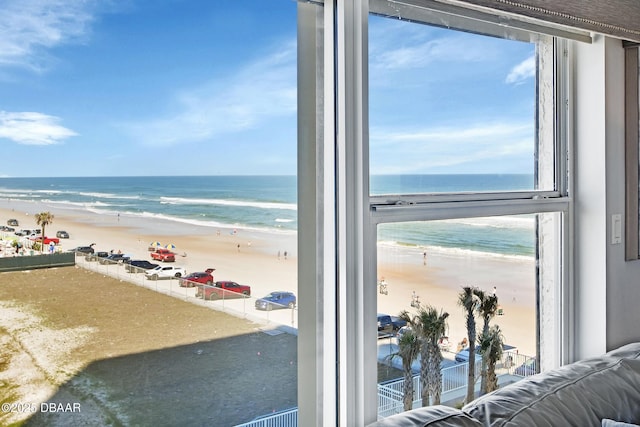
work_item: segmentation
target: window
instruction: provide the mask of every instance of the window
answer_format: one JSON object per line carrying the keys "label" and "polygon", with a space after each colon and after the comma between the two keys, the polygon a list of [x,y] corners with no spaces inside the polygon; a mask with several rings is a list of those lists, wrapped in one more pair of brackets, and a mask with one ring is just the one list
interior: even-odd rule
{"label": "window", "polygon": [[[483,27],[467,27],[460,31],[436,27],[418,19],[423,11],[418,8],[408,8],[400,12],[372,17],[369,21],[370,201],[377,242],[377,273],[387,277],[395,271],[423,297],[423,302],[447,309],[457,339],[463,338],[454,311],[457,294],[463,286],[477,286],[489,291],[495,286],[500,289],[504,305],[528,301],[529,324],[518,331],[505,329],[505,341],[512,341],[526,354],[542,358],[542,367],[560,364],[560,354],[551,336],[557,336],[558,315],[563,283],[560,273],[567,207],[566,158],[559,127],[554,124],[557,91],[562,90],[558,78],[557,42],[550,36],[497,38],[483,34]],[[427,268],[409,275],[405,267],[412,255]],[[378,308],[388,299],[378,298]],[[432,289],[421,282],[431,282]],[[540,321],[548,327],[541,330]],[[388,307],[393,311],[404,307]]]}
{"label": "window", "polygon": [[[570,228],[565,110],[556,106],[566,104],[562,41],[552,36],[469,19],[464,14],[446,14],[430,2],[388,2],[383,0],[342,4],[324,3],[322,22],[314,14],[305,15],[314,49],[305,49],[317,68],[304,73],[311,95],[323,86],[321,102],[307,106],[317,119],[304,142],[317,141],[315,145],[299,146],[299,187],[300,309],[308,318],[300,321],[300,329],[313,328],[317,335],[310,341],[300,339],[299,350],[318,351],[312,366],[305,370],[302,353],[300,377],[321,402],[318,406],[300,395],[300,418],[322,420],[329,424],[364,425],[377,417],[376,372],[376,317],[380,298],[375,283],[386,268],[394,269],[388,280],[389,296],[394,290],[394,280],[402,275],[409,246],[392,251],[384,242],[417,233],[428,236],[482,223],[488,229],[492,223],[527,223],[524,245],[529,265],[511,273],[527,275],[526,291],[535,301],[527,327],[533,335],[526,345],[541,358],[543,369],[560,364],[567,356],[568,313],[561,308],[570,290],[566,271],[568,234]],[[514,79],[535,70],[535,78],[508,88],[504,93],[481,92],[486,81],[505,84],[506,76],[496,68],[483,75],[471,74],[461,60],[481,57],[489,52],[511,61]],[[459,65],[450,72],[461,81],[473,78],[471,86],[454,85],[427,67],[433,55],[455,59]],[[393,64],[408,64],[420,71],[416,74],[388,68]],[[408,243],[415,245],[416,267],[423,267],[421,242]],[[317,51],[332,52],[333,62],[317,60]],[[456,103],[469,93],[472,108],[468,111]],[[474,257],[463,257],[447,271],[454,272]],[[459,162],[454,153],[444,153],[453,146],[459,157],[475,157],[475,161]],[[469,117],[472,109],[482,114],[469,123],[459,116]],[[447,167],[452,159],[461,164],[452,173]],[[300,112],[299,124],[309,125],[309,117]],[[441,43],[428,43],[435,34]],[[312,9],[308,4],[300,3],[299,9]],[[516,238],[505,238],[515,246]],[[492,104],[494,94],[500,102]]]}

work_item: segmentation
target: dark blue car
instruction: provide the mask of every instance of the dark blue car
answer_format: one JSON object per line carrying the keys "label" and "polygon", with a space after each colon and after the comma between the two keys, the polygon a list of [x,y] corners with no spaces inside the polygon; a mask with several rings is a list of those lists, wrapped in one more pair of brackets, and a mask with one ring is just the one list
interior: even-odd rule
{"label": "dark blue car", "polygon": [[272,292],[264,297],[259,299],[255,303],[255,308],[258,310],[265,310],[270,311],[276,309],[283,309],[288,308],[293,309],[296,305],[296,296],[292,292],[282,291],[276,291]]}

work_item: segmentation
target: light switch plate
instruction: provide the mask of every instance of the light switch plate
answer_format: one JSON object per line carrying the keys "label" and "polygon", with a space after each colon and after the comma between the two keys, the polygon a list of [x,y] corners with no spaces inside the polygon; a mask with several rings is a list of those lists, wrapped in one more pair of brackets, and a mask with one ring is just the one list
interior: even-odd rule
{"label": "light switch plate", "polygon": [[611,244],[620,244],[622,241],[621,226],[622,218],[621,214],[613,214],[611,218]]}

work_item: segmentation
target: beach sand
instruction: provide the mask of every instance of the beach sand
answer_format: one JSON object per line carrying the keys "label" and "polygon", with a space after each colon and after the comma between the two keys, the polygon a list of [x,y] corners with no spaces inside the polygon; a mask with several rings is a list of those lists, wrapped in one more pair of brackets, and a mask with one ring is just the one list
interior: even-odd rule
{"label": "beach sand", "polygon": [[[536,332],[534,272],[534,261],[501,257],[491,257],[469,258],[444,254],[432,254],[428,256],[427,265],[423,264],[422,251],[415,250],[414,263],[394,261],[394,249],[379,250],[379,277],[384,277],[387,283],[388,295],[378,294],[378,310],[390,314],[396,314],[405,309],[412,315],[417,311],[410,304],[414,290],[422,305],[429,305],[448,313],[448,335],[452,353],[457,350],[457,343],[467,336],[465,312],[458,302],[458,298],[463,286],[477,287],[488,293],[492,293],[494,286],[503,314],[493,318],[491,324],[498,324],[503,333],[505,343],[516,347],[521,354],[534,356],[536,352],[535,338]],[[482,318],[476,317],[477,331],[482,328]]]}
{"label": "beach sand", "polygon": [[[155,217],[138,217],[116,214],[107,215],[68,209],[49,204],[11,200],[0,200],[0,223],[14,217],[20,221],[20,228],[37,228],[33,215],[47,210],[55,215],[53,222],[45,231],[48,236],[55,236],[56,230],[66,230],[70,235],[70,239],[62,239],[59,250],[70,250],[77,246],[95,243],[95,250],[122,252],[138,259],[150,259],[148,248],[151,242],[176,245],[175,252],[182,255],[175,262],[190,272],[215,268],[214,276],[216,280],[231,280],[252,286],[252,296],[259,297],[275,290],[297,291],[296,234],[289,232],[267,232],[237,228],[214,228],[178,223]],[[405,310],[415,312],[410,303],[414,290],[423,304],[430,304],[449,313],[449,338],[454,352],[456,345],[466,334],[464,311],[456,302],[463,286],[476,286],[488,292],[495,286],[504,315],[495,317],[491,323],[499,325],[508,344],[516,346],[522,354],[535,355],[535,299],[534,260],[520,257],[479,256],[473,253],[457,253],[429,250],[425,266],[422,248],[388,246],[381,244],[378,248],[378,277],[384,277],[388,284],[388,295],[378,294],[378,312],[396,315]]]}

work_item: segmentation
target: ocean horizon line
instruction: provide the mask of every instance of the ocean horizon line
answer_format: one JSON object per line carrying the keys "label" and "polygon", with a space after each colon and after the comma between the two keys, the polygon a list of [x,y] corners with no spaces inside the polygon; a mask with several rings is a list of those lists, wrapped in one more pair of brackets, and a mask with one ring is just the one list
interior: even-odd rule
{"label": "ocean horizon line", "polygon": [[[203,178],[214,177],[297,177],[297,174],[254,174],[248,173],[246,174],[212,174],[202,175],[204,174],[190,175],[180,174],[174,175],[170,174],[156,175],[89,175],[67,176],[16,176],[0,175],[0,180],[5,179],[60,179],[105,178],[168,178],[172,177],[179,178],[194,178],[203,177]],[[534,176],[530,173],[392,173],[382,173],[380,174],[371,174],[372,177],[417,176]]]}

